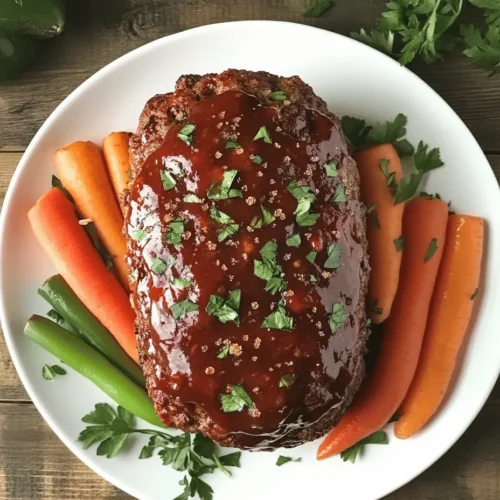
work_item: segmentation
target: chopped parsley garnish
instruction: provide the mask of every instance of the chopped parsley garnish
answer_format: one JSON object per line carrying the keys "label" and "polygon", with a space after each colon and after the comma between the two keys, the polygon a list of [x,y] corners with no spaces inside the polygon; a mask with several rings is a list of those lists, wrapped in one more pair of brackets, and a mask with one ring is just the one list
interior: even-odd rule
{"label": "chopped parsley garnish", "polygon": [[234,235],[238,231],[239,226],[231,217],[224,213],[216,209],[212,208],[210,211],[210,217],[223,226],[223,230],[218,233],[218,241],[221,242],[230,237]]}
{"label": "chopped parsley garnish", "polygon": [[261,156],[252,154],[251,156],[250,154],[250,158],[252,162],[258,165],[261,165],[263,161],[262,157]]}
{"label": "chopped parsley garnish", "polygon": [[291,386],[292,386],[295,381],[296,377],[296,374],[292,373],[291,374],[287,374],[280,378],[279,387],[281,388],[285,387],[287,388]]}
{"label": "chopped parsley garnish", "polygon": [[184,221],[180,219],[176,219],[169,223],[170,231],[165,234],[165,238],[167,243],[174,244],[180,244],[182,241],[182,235],[184,232]]}
{"label": "chopped parsley garnish", "polygon": [[272,140],[266,127],[267,126],[261,126],[253,139],[254,141],[257,140],[262,139],[267,143],[272,144]]}
{"label": "chopped parsley garnish", "polygon": [[192,144],[192,134],[195,129],[195,125],[189,124],[185,124],[182,128],[178,134],[178,138],[182,140],[183,142],[189,146]]}
{"label": "chopped parsley garnish", "polygon": [[188,203],[203,203],[203,200],[199,198],[196,194],[191,193],[184,196],[182,201]]}
{"label": "chopped parsley garnish", "polygon": [[188,288],[192,286],[192,282],[191,281],[184,278],[176,277],[172,279],[172,285],[177,288],[182,289]]}
{"label": "chopped parsley garnish", "polygon": [[324,165],[327,177],[337,177],[338,173],[337,171],[336,162],[332,160]]}
{"label": "chopped parsley garnish", "polygon": [[479,291],[479,288],[476,288],[476,289],[473,293],[470,298],[472,299],[470,300],[474,300],[476,297]]}
{"label": "chopped parsley garnish", "polygon": [[338,303],[333,304],[332,310],[332,314],[329,319],[329,324],[332,331],[334,334],[338,329],[342,328],[345,322],[349,317],[349,315],[345,308],[344,304],[340,302],[336,302]]}
{"label": "chopped parsley garnish", "polygon": [[368,309],[370,312],[378,315],[383,314],[383,310],[382,308],[378,306],[378,301],[379,300],[375,299],[371,301],[368,306]]}
{"label": "chopped parsley garnish", "polygon": [[139,242],[143,240],[147,235],[147,234],[145,231],[141,230],[136,230],[131,233],[131,238],[136,241]]}
{"label": "chopped parsley garnish", "polygon": [[333,243],[328,246],[327,252],[327,259],[324,264],[324,267],[328,269],[336,269],[340,267],[342,262],[341,259],[342,255],[342,251],[341,247],[339,243]]}
{"label": "chopped parsley garnish", "polygon": [[165,273],[167,269],[167,265],[163,259],[159,258],[153,258],[151,262],[151,270],[155,273],[160,275]]}
{"label": "chopped parsley garnish", "polygon": [[300,186],[294,181],[292,181],[288,184],[287,189],[296,199],[298,203],[295,212],[294,210],[294,215],[296,215],[296,220],[299,225],[303,227],[311,226],[315,224],[320,215],[317,213],[310,213],[311,206],[315,199],[315,195],[311,192],[309,186]]}
{"label": "chopped parsley garnish", "polygon": [[301,238],[300,234],[294,234],[286,239],[286,245],[290,247],[299,247],[301,243]]}
{"label": "chopped parsley garnish", "polygon": [[239,326],[240,322],[239,315],[239,311],[241,299],[241,290],[237,289],[230,292],[227,300],[217,295],[211,295],[206,310],[207,313],[216,317],[223,323],[232,321]]}
{"label": "chopped parsley garnish", "polygon": [[347,201],[345,193],[345,189],[344,185],[340,184],[337,187],[335,192],[333,196],[330,201],[333,203],[344,203]]}
{"label": "chopped parsley garnish", "polygon": [[209,199],[215,200],[219,200],[237,197],[242,197],[242,193],[240,189],[231,188],[234,181],[239,172],[238,170],[229,170],[224,173],[222,182],[217,181],[212,184],[207,191],[207,195]]}
{"label": "chopped parsley garnish", "polygon": [[277,466],[281,466],[287,463],[292,462],[301,462],[302,460],[303,459],[299,457],[294,459],[294,458],[280,455],[277,460],[276,464]]}
{"label": "chopped parsley garnish", "polygon": [[227,141],[225,145],[225,149],[241,149],[241,147],[237,141],[231,139]]}
{"label": "chopped parsley garnish", "polygon": [[217,356],[217,358],[222,359],[226,358],[230,353],[230,345],[224,345]]}
{"label": "chopped parsley garnish", "polygon": [[265,291],[275,294],[276,292],[286,290],[286,282],[281,278],[282,268],[277,262],[277,245],[275,241],[271,240],[264,245],[260,251],[263,260],[254,259],[254,275],[261,279],[266,281]]}
{"label": "chopped parsley garnish", "polygon": [[390,189],[394,190],[397,186],[397,185],[395,177],[396,176],[395,172],[390,172],[389,168],[390,164],[389,160],[385,159],[381,159],[379,163],[379,166],[386,179],[387,185]]}
{"label": "chopped parsley garnish", "polygon": [[313,0],[309,5],[305,7],[303,14],[304,17],[317,18],[321,17],[323,15],[335,5],[331,0]]}
{"label": "chopped parsley garnish", "polygon": [[199,306],[190,300],[183,300],[183,301],[173,304],[170,307],[173,316],[175,320],[179,319],[183,314],[191,312],[198,311]]}
{"label": "chopped parsley garnish", "polygon": [[315,276],[311,274],[309,277],[309,282],[314,283],[318,282],[318,280]]}
{"label": "chopped parsley garnish", "polygon": [[310,263],[314,263],[315,260],[318,252],[314,251],[310,251],[306,256],[306,258]]}
{"label": "chopped parsley garnish", "polygon": [[276,308],[270,315],[266,317],[261,326],[265,328],[283,330],[287,331],[291,331],[293,328],[294,321],[292,317],[287,315],[289,314],[282,303],[278,303]]}
{"label": "chopped parsley garnish", "polygon": [[271,92],[270,94],[270,98],[277,101],[283,101],[287,99],[287,96],[285,92],[281,90],[277,90],[279,91]]}
{"label": "chopped parsley garnish", "polygon": [[165,190],[169,190],[175,187],[176,183],[176,181],[174,177],[169,172],[165,170],[161,170],[160,173],[162,183],[163,187]]}
{"label": "chopped parsley garnish", "polygon": [[405,245],[405,240],[402,234],[401,236],[394,240],[394,244],[397,252],[398,251],[399,252],[403,250]]}
{"label": "chopped parsley garnish", "polygon": [[246,407],[249,409],[253,407],[253,403],[250,397],[243,387],[239,385],[231,385],[231,394],[224,394],[220,395],[221,403],[223,412],[237,412],[242,411]]}
{"label": "chopped parsley garnish", "polygon": [[250,227],[255,229],[259,229],[272,223],[276,220],[276,217],[261,204],[262,217],[255,216],[250,223]]}
{"label": "chopped parsley garnish", "polygon": [[427,263],[433,256],[437,250],[438,248],[437,242],[437,238],[432,238],[429,244],[428,248],[424,257],[424,263]]}
{"label": "chopped parsley garnish", "polygon": [[67,372],[63,368],[58,365],[51,365],[45,364],[42,369],[42,375],[44,379],[48,381],[53,381],[59,374],[59,376],[66,375]]}
{"label": "chopped parsley garnish", "polygon": [[340,456],[344,462],[348,461],[352,463],[355,463],[357,456],[361,456],[364,445],[369,444],[388,444],[389,441],[386,432],[382,431],[377,431],[362,440],[346,450],[342,452]]}

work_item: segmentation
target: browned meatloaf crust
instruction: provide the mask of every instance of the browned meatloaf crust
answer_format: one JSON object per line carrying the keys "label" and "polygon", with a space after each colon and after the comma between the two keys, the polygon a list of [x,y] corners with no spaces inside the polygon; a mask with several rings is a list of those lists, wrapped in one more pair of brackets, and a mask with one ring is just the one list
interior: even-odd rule
{"label": "browned meatloaf crust", "polygon": [[[150,98],[141,114],[136,134],[131,137],[130,146],[134,177],[130,190],[126,227],[138,342],[141,363],[156,411],[165,424],[185,431],[202,433],[223,445],[245,448],[291,447],[322,436],[336,424],[351,402],[364,377],[364,357],[368,334],[365,313],[365,299],[369,270],[365,229],[365,210],[359,199],[359,173],[348,151],[337,117],[328,111],[326,104],[298,77],[283,78],[265,72],[229,70],[219,74],[181,76],[174,92]],[[207,309],[214,294],[225,300],[236,290],[241,290],[241,303],[230,306],[237,311],[237,320],[225,318]],[[264,262],[269,245],[274,246],[276,289],[255,272],[256,261]],[[303,196],[313,201],[305,206],[305,214],[319,214],[318,219],[303,225],[295,211]],[[231,219],[237,230],[229,235],[220,233],[231,222],[220,220],[217,210]],[[230,194],[221,187],[222,180],[234,170]],[[285,239],[299,235],[300,243],[289,246]],[[176,277],[188,280],[188,286],[174,285]],[[275,313],[270,329],[264,321]],[[202,203],[187,203],[194,194]],[[182,228],[176,237],[173,223]],[[178,303],[192,307],[179,311]],[[184,125],[195,125],[194,130],[183,129]],[[330,253],[334,262],[327,263]]]}

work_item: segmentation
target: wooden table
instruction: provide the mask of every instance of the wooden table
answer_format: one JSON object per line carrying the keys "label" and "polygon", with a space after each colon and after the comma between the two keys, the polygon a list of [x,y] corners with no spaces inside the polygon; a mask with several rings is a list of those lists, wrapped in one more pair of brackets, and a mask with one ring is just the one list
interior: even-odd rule
{"label": "wooden table", "polygon": [[[0,201],[4,196],[10,179],[23,152],[37,130],[62,99],[97,70],[121,55],[154,39],[197,26],[230,20],[265,19],[305,22],[302,16],[303,0],[72,0],[67,2],[69,7],[67,26],[62,36],[47,42],[38,62],[15,82],[0,84]],[[20,499],[83,499],[129,498],[126,494],[105,482],[73,456],[46,425],[27,396],[16,374],[3,340],[0,335],[0,498],[9,500]],[[447,454],[420,477],[390,496],[391,499],[487,500],[500,498],[500,384],[497,384],[485,407],[467,432]],[[411,68],[432,86],[457,112],[472,131],[487,155],[496,174],[500,178],[500,76],[490,78],[482,71],[473,69],[464,57],[454,54],[446,57],[446,61],[429,66],[418,63]],[[344,34],[361,27],[372,27],[384,6],[384,0],[336,0],[337,6],[324,18],[309,21],[314,25]]]}

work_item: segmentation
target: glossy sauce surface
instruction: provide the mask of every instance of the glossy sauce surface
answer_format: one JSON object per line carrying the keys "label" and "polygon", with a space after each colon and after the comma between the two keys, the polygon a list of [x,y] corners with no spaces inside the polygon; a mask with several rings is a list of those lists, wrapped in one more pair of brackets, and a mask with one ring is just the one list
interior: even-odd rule
{"label": "glossy sauce surface", "polygon": [[[346,203],[332,203],[331,199],[340,184],[347,184],[344,165],[348,154],[337,127],[330,118],[312,110],[305,115],[283,114],[277,121],[275,108],[262,106],[254,97],[239,91],[229,91],[201,101],[193,108],[188,122],[171,126],[161,147],[146,160],[132,187],[127,231],[130,238],[144,230],[141,241],[129,240],[129,263],[136,280],[135,307],[151,331],[148,351],[142,355],[154,359],[156,366],[155,387],[184,403],[189,410],[200,406],[216,424],[227,431],[248,434],[248,444],[255,444],[255,434],[271,442],[274,434],[284,435],[288,429],[317,421],[330,409],[341,402],[354,370],[352,353],[362,324],[355,313],[360,297],[360,276],[365,258],[358,238],[363,217],[361,203],[346,189]],[[260,249],[272,239],[277,243],[277,262],[282,268],[286,290],[272,294],[264,290],[267,282],[254,275],[254,260],[261,260]],[[286,188],[291,181],[310,187],[316,198],[310,211],[321,214],[316,223],[309,227],[298,226],[294,213],[298,202]],[[205,310],[212,294],[227,299],[230,291],[241,289],[240,326],[232,322],[223,323]],[[207,198],[207,192],[229,169],[239,172],[231,187],[241,190],[243,196],[214,201]],[[241,386],[251,398],[253,405],[240,411],[223,412],[220,398],[234,385]],[[262,328],[262,323],[276,308],[281,299],[294,323],[292,331]],[[224,226],[209,217],[212,207],[231,217],[240,226],[234,235],[221,242],[217,238]],[[171,231],[170,221],[184,219],[184,231],[181,244],[168,244],[164,236]],[[344,306],[349,316],[334,333],[329,325],[329,319],[336,302]],[[327,249],[334,242],[341,247],[341,266],[337,269],[326,269]],[[170,308],[183,300],[190,300],[200,308],[174,320]],[[249,227],[253,218],[262,216],[261,205],[276,218],[272,223],[259,229]],[[186,123],[195,125],[190,146],[177,136]],[[161,170],[170,173],[177,183],[169,190],[163,188]],[[302,238],[299,248],[287,246],[285,239],[298,234]],[[273,143],[254,138],[262,126],[266,128]],[[193,284],[183,289],[173,285],[171,280],[181,277]],[[337,176],[326,176],[325,163],[335,161]],[[305,121],[310,135],[302,140],[292,136],[304,127]],[[203,203],[186,203],[182,198],[194,193]],[[318,252],[313,264],[305,258],[312,251]],[[288,376],[294,380],[288,388],[280,381]],[[228,139],[237,143],[237,149],[226,149]],[[256,154],[263,159],[260,165],[251,160]],[[218,356],[227,345],[230,352],[224,357]]]}

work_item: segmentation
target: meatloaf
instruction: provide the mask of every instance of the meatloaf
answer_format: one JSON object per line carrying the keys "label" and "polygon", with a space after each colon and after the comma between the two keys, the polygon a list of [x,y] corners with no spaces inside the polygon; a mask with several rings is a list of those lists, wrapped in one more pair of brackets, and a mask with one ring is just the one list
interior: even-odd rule
{"label": "meatloaf", "polygon": [[326,104],[299,77],[283,78],[264,72],[229,70],[219,74],[189,75],[179,78],[175,92],[155,96],[147,102],[130,143],[133,172],[126,221],[128,255],[141,365],[158,415],[166,425],[192,432],[200,432],[225,446],[268,449],[293,446],[322,436],[336,424],[351,402],[364,376],[364,357],[368,333],[365,314],[365,299],[369,269],[365,231],[365,210],[359,199],[359,179],[356,165],[349,154],[337,117],[328,111]]}

